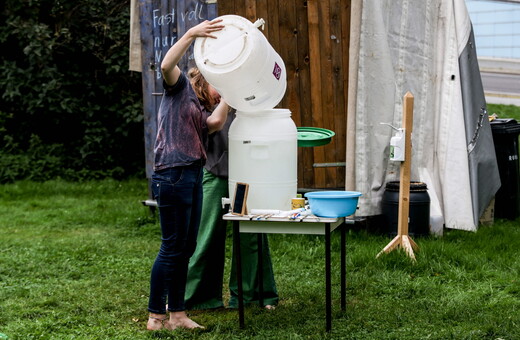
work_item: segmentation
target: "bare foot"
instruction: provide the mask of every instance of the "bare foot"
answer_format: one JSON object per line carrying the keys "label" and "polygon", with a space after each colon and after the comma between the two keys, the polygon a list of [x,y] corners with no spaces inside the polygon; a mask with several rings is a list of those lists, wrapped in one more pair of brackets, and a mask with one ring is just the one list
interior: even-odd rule
{"label": "bare foot", "polygon": [[168,319],[168,317],[164,314],[160,314],[150,313],[149,318],[147,324],[147,330],[159,330],[165,327],[165,323]]}
{"label": "bare foot", "polygon": [[205,328],[189,318],[184,311],[180,311],[182,312],[171,312],[170,314],[170,318],[165,327],[171,330],[178,328],[194,329],[198,328],[205,329]]}
{"label": "bare foot", "polygon": [[273,305],[266,305],[263,307],[267,310],[274,310],[276,307]]}

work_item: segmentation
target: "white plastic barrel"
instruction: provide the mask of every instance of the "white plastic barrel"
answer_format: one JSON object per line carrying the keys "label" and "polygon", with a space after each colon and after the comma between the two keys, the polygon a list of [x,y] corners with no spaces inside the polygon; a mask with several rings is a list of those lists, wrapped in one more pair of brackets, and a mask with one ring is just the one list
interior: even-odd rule
{"label": "white plastic barrel", "polygon": [[244,18],[236,15],[225,15],[220,17],[225,28],[212,34],[217,38],[200,37],[195,40],[194,49],[194,58],[197,66],[206,79],[220,94],[229,105],[240,111],[251,112],[274,108],[283,98],[286,88],[286,69],[283,61],[257,27],[264,23],[263,19],[259,19],[255,24]]}
{"label": "white plastic barrel", "polygon": [[297,128],[291,117],[291,112],[286,109],[271,109],[255,112],[243,112],[237,111],[236,116],[229,129],[229,193],[233,201],[236,182],[249,183],[249,190],[246,204],[248,211],[255,209],[291,210],[291,199],[297,196]]}

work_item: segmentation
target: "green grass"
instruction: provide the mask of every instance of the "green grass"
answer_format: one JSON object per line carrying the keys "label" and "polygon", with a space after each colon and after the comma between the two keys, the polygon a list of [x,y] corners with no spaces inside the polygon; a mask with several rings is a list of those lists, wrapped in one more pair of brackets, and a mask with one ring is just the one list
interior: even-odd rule
{"label": "green grass", "polygon": [[490,115],[494,113],[499,117],[497,118],[511,118],[516,119],[520,124],[520,108],[519,106],[511,105],[491,104],[487,104],[487,110]]}
{"label": "green grass", "polygon": [[[385,237],[352,230],[347,234],[347,312],[342,314],[339,307],[339,234],[333,233],[333,330],[325,334],[324,299],[323,238],[318,236],[292,235],[270,235],[272,258],[281,302],[276,310],[267,312],[254,306],[246,308],[246,329],[239,329],[237,310],[201,311],[191,313],[194,319],[208,327],[206,331],[146,332],[148,286],[150,269],[158,249],[160,236],[158,223],[138,201],[147,196],[146,180],[115,181],[109,180],[80,183],[70,183],[57,180],[43,183],[23,182],[0,186],[0,331],[13,339],[506,339],[520,339],[520,221],[495,221],[494,226],[482,227],[476,233],[450,230],[441,238],[414,239],[420,247],[415,264],[400,250],[375,259],[376,254],[391,240]],[[231,238],[227,250],[230,257]]]}

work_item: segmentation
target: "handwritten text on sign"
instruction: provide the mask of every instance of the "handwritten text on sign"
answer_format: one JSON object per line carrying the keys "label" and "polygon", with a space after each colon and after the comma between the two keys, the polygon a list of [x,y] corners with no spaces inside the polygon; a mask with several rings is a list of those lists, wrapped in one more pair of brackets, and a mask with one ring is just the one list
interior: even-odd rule
{"label": "handwritten text on sign", "polygon": [[[154,49],[155,63],[160,65],[163,58],[163,54],[177,41],[177,35],[168,35],[160,37],[154,35]],[[162,26],[175,25],[176,23],[176,12],[173,8],[170,13],[162,14],[160,9],[153,9],[153,28],[155,29]],[[200,21],[205,19],[202,15],[203,5],[197,2],[195,8],[192,10],[181,13],[180,20],[184,23],[187,21]],[[162,75],[159,67],[156,71],[156,78],[160,79]]]}

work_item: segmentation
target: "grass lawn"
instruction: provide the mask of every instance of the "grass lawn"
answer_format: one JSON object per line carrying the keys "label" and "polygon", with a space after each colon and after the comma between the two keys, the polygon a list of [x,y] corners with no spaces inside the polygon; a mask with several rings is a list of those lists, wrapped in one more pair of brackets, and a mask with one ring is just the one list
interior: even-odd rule
{"label": "grass lawn", "polygon": [[[111,180],[71,183],[58,180],[41,183],[23,181],[0,186],[0,332],[11,340],[42,339],[370,339],[520,339],[520,219],[513,221],[497,220],[493,226],[483,226],[475,233],[448,229],[443,237],[414,239],[420,247],[415,264],[401,251],[395,251],[376,259],[376,255],[391,241],[387,237],[351,230],[347,236],[347,312],[342,314],[339,307],[339,234],[332,233],[333,262],[333,331],[325,333],[323,242],[322,236],[294,235],[270,235],[271,250],[280,303],[276,310],[267,312],[255,306],[246,308],[246,328],[239,330],[237,310],[199,311],[190,313],[194,319],[207,327],[205,331],[146,332],[149,273],[160,244],[159,222],[138,202],[147,196],[146,179],[119,182]],[[487,111],[503,118],[520,119],[520,107],[490,104]],[[231,234],[228,228],[227,254],[231,258]],[[229,274],[229,263],[226,264],[226,281]]]}
{"label": "grass lawn", "polygon": [[498,118],[511,118],[516,119],[520,124],[520,107],[518,106],[513,105],[491,104],[487,104],[487,110],[489,115],[490,115],[494,113],[496,114]]}
{"label": "grass lawn", "polygon": [[[446,231],[444,237],[415,239],[420,248],[414,265],[401,250],[376,258],[376,254],[391,240],[387,237],[350,230],[347,236],[347,312],[342,314],[339,307],[339,234],[332,233],[333,261],[333,331],[325,334],[323,243],[322,236],[270,235],[274,269],[281,300],[277,310],[267,312],[255,306],[246,308],[246,328],[239,330],[237,310],[201,311],[191,313],[193,318],[207,327],[205,331],[145,331],[150,269],[160,243],[159,224],[139,202],[147,196],[146,180],[115,181],[111,180],[71,183],[56,180],[44,183],[22,182],[0,186],[0,332],[15,339],[520,339],[520,221],[496,221],[493,226],[481,227],[478,232]],[[231,237],[229,230],[228,254],[230,257]]]}

